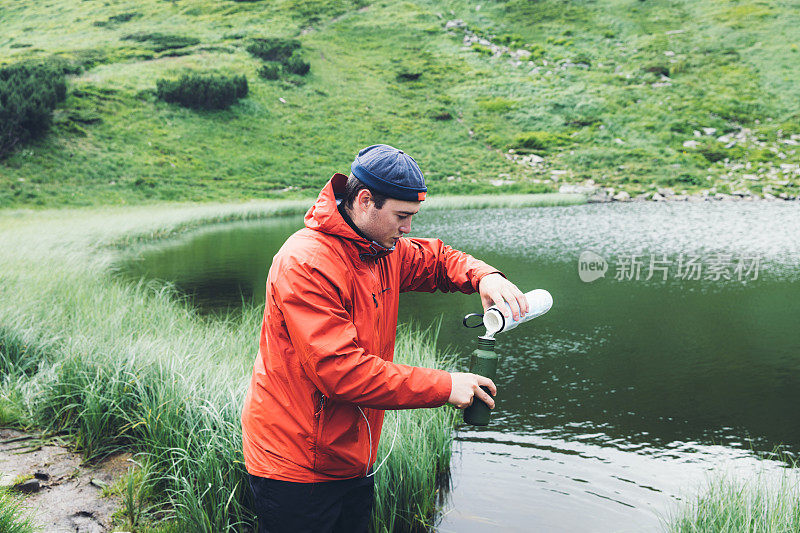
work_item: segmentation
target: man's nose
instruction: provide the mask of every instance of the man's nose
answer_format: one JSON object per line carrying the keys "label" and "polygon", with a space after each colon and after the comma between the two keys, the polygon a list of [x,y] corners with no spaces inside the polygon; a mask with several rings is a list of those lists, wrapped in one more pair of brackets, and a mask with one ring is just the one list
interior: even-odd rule
{"label": "man's nose", "polygon": [[409,221],[402,224],[399,229],[401,233],[402,233],[406,234],[410,232],[411,228],[411,222],[409,219]]}

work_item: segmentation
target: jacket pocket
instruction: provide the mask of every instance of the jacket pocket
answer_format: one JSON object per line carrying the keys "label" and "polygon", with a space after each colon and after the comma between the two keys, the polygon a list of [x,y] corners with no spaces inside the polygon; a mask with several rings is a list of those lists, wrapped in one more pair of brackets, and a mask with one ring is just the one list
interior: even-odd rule
{"label": "jacket pocket", "polygon": [[[349,403],[339,402],[326,398],[321,403],[322,408],[319,413],[316,424],[316,435],[314,453],[314,470],[331,476],[344,477],[355,477],[364,473],[369,449],[368,437],[365,424],[357,407]],[[363,424],[364,430],[360,429]]]}

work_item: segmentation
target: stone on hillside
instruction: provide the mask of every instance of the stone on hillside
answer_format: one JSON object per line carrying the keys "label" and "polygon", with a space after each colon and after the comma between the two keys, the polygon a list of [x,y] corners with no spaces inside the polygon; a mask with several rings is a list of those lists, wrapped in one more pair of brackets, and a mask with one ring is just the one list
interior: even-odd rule
{"label": "stone on hillside", "polygon": [[559,191],[560,193],[569,194],[593,194],[597,188],[592,185],[565,184],[564,184],[560,186]]}
{"label": "stone on hillside", "polygon": [[625,191],[620,191],[620,192],[614,195],[613,198],[616,201],[626,202],[631,201],[631,197],[630,194]]}
{"label": "stone on hillside", "polygon": [[459,19],[449,20],[445,25],[445,29],[462,28],[466,27],[466,23],[463,20]]}
{"label": "stone on hillside", "polygon": [[688,140],[683,142],[683,147],[688,148],[696,148],[701,144],[697,141],[693,140]]}
{"label": "stone on hillside", "polygon": [[654,192],[651,198],[652,201],[661,202],[665,201],[667,199],[666,198],[657,192],[655,194]]}

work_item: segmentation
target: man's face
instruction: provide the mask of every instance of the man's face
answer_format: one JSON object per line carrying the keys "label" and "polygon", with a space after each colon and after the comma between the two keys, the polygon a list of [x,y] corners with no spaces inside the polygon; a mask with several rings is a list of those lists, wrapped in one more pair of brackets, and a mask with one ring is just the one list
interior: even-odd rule
{"label": "man's face", "polygon": [[415,201],[406,201],[388,198],[381,208],[377,209],[371,199],[367,205],[365,215],[362,219],[359,227],[364,234],[376,242],[387,248],[393,247],[401,236],[410,232],[412,217],[419,211],[421,202]]}

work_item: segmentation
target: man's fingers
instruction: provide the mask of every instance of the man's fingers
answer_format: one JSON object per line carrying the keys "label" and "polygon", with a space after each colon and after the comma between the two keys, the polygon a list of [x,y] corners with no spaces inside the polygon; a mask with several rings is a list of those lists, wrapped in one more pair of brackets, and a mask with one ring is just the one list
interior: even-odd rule
{"label": "man's fingers", "polygon": [[490,408],[494,408],[495,403],[492,397],[485,391],[482,388],[478,387],[475,392],[475,397],[487,404]]}
{"label": "man's fingers", "polygon": [[515,287],[515,297],[523,313],[526,314],[530,311],[527,299],[523,293],[519,289]]}
{"label": "man's fingers", "polygon": [[495,385],[493,381],[489,378],[480,375],[476,375],[477,381],[477,386],[484,386],[488,387],[493,397],[498,393]]}

